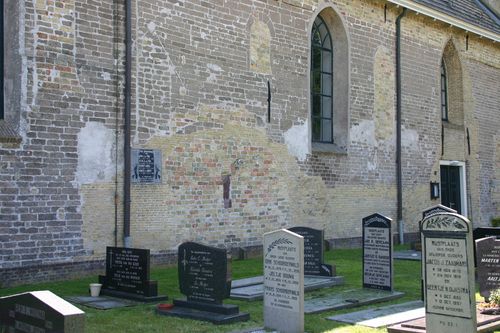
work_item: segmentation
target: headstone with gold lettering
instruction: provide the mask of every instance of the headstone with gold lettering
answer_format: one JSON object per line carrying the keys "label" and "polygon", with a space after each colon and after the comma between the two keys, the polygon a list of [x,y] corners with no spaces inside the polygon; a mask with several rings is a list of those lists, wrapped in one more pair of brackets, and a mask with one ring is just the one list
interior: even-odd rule
{"label": "headstone with gold lettering", "polygon": [[84,333],[85,313],[73,305],[48,290],[42,291],[33,291],[4,297],[0,297],[0,332],[43,332],[48,333],[52,332],[67,333]]}
{"label": "headstone with gold lettering", "polygon": [[420,224],[420,231],[423,242],[423,269],[426,316],[426,333],[440,333],[444,332],[465,333],[476,332],[475,286],[472,230],[470,222],[463,216],[457,214],[444,212],[430,215],[423,219]]}
{"label": "headstone with gold lettering", "polygon": [[304,237],[284,229],[282,229],[264,234],[264,240],[263,244],[264,254],[264,324],[266,328],[289,333],[300,333],[304,332]]}

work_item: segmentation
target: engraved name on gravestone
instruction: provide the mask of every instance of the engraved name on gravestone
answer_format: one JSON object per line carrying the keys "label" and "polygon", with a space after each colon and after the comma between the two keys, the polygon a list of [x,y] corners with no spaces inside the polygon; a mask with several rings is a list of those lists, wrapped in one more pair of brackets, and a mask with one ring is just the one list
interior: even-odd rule
{"label": "engraved name on gravestone", "polygon": [[224,298],[229,297],[231,286],[230,276],[228,274],[228,268],[227,251],[224,249],[215,248],[192,242],[187,242],[179,245],[178,260],[178,269],[180,289],[181,293],[187,296],[188,301],[195,301],[221,304]]}
{"label": "engraved name on gravestone", "polygon": [[333,269],[331,265],[323,263],[324,251],[324,232],[325,231],[307,227],[294,227],[287,229],[304,237],[304,274],[308,275],[327,276],[333,276]]}
{"label": "engraved name on gravestone", "polygon": [[[104,294],[113,294],[114,292],[125,293],[118,296],[127,297],[126,293],[133,295],[137,295],[143,297],[157,297],[157,282],[150,280],[150,251],[146,249],[124,248],[118,247],[106,247],[106,276],[99,276],[99,282],[103,284],[101,291]],[[159,296],[165,299],[165,296]]]}
{"label": "engraved name on gravestone", "polygon": [[363,227],[362,235],[363,241],[363,287],[384,290],[393,290],[393,267],[392,240],[391,219],[379,214],[374,214],[362,219]]}
{"label": "engraved name on gravestone", "polygon": [[22,332],[45,333],[54,332],[63,333],[84,333],[85,313],[76,307],[49,291],[36,291],[3,297],[0,297],[0,332]]}
{"label": "engraved name on gravestone", "polygon": [[161,183],[162,167],[161,150],[143,149],[131,149],[131,166],[132,170],[131,177],[132,183],[150,183],[157,184]]}
{"label": "engraved name on gravestone", "polygon": [[469,221],[461,215],[450,213],[437,213],[428,216],[421,221],[420,228],[421,236],[423,240],[423,269],[426,315],[426,327],[428,333],[439,332],[469,333],[476,331],[475,286],[474,277],[472,239],[472,232]]}
{"label": "engraved name on gravestone", "polygon": [[287,230],[283,229],[264,234],[263,250],[264,270],[264,324],[266,328],[277,330],[281,332],[294,333],[302,333],[304,330],[304,237]]}
{"label": "engraved name on gravestone", "polygon": [[490,296],[491,291],[500,288],[500,239],[496,239],[493,235],[492,237],[484,238],[475,241],[476,247],[477,271],[477,275],[480,291],[480,295],[488,299]]}

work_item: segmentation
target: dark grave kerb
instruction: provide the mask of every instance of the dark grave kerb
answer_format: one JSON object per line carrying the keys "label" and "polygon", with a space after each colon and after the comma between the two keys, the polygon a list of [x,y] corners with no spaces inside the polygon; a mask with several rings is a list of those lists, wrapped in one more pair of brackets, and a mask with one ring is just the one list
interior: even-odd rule
{"label": "dark grave kerb", "polygon": [[362,219],[363,265],[363,288],[367,288],[391,291],[393,290],[393,245],[391,219],[378,213],[376,213]]}
{"label": "dark grave kerb", "polygon": [[0,297],[0,332],[60,332],[83,333],[85,324],[85,313],[75,306],[56,295],[50,291],[46,290],[21,293],[8,296]]}
{"label": "dark grave kerb", "polygon": [[99,275],[99,281],[102,285],[101,294],[111,296],[144,302],[155,302],[168,299],[163,295],[158,295],[158,288],[157,281],[150,280],[150,249],[143,249],[116,247],[106,247],[106,275]]}

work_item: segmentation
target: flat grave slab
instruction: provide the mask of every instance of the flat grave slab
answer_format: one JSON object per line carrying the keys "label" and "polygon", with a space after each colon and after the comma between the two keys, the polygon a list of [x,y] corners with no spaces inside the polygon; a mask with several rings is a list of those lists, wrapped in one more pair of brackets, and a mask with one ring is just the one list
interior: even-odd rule
{"label": "flat grave slab", "polygon": [[[233,281],[230,297],[232,299],[252,301],[263,299],[264,286],[263,285],[263,276],[256,277],[248,278]],[[328,277],[318,276],[304,276],[304,290],[308,291],[340,285],[344,284],[344,278],[341,276]]]}
{"label": "flat grave slab", "polygon": [[402,297],[405,293],[401,292],[363,288],[361,289],[347,290],[333,294],[320,297],[317,297],[305,300],[304,311],[307,314],[323,312],[323,311],[336,310],[351,308],[371,304],[392,300]]}
{"label": "flat grave slab", "polygon": [[423,301],[414,301],[410,302],[375,308],[328,317],[326,318],[329,320],[343,322],[375,328],[396,324],[425,316],[425,309]]}
{"label": "flat grave slab", "polygon": [[402,251],[398,251],[394,252],[393,257],[394,259],[403,260],[410,260],[421,261],[421,251],[411,250],[406,250]]}
{"label": "flat grave slab", "polygon": [[[405,322],[391,326],[387,328],[388,333],[426,333],[426,322],[425,317],[421,317],[421,318]],[[481,314],[477,310],[477,333],[486,332],[492,332],[496,330],[500,329],[500,315],[487,315]]]}
{"label": "flat grave slab", "polygon": [[217,313],[210,311],[206,311],[200,310],[193,308],[175,306],[167,312],[157,312],[164,315],[167,314],[170,316],[206,321],[210,322],[214,324],[228,324],[236,322],[244,321],[249,319],[249,313],[242,313],[238,312],[230,314],[221,313]]}
{"label": "flat grave slab", "polygon": [[132,306],[140,304],[139,302],[124,299],[105,296],[94,297],[86,296],[70,296],[64,298],[71,303],[82,305],[93,308],[103,310]]}

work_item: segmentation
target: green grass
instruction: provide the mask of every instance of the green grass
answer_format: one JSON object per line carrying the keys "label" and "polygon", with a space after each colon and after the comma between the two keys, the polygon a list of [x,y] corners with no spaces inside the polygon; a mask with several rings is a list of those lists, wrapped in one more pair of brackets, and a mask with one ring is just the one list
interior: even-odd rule
{"label": "green grass", "polygon": [[[86,313],[86,332],[167,332],[186,333],[209,332],[232,332],[238,330],[263,326],[263,312],[262,301],[247,302],[228,299],[224,302],[239,305],[241,312],[250,312],[250,320],[246,322],[227,325],[213,325],[209,323],[191,320],[161,316],[155,314],[155,305],[143,305],[102,311],[82,306],[79,307]],[[331,293],[341,290],[360,288],[362,284],[361,273],[361,249],[348,250],[335,250],[327,252],[325,256],[325,262],[336,265],[338,275],[345,276],[345,285],[307,293],[306,298],[316,295],[324,294],[326,290]],[[385,305],[420,299],[420,265],[418,261],[394,260],[395,290],[405,292],[405,296],[395,301],[383,303]],[[50,290],[60,296],[83,295],[87,293],[89,283],[98,281],[96,276],[68,281],[36,284],[4,289],[0,289],[0,296],[35,290]],[[325,317],[356,310],[351,309],[340,311],[330,311],[312,315],[305,315],[305,330],[309,333],[321,332],[354,333],[386,332],[386,329],[373,329],[326,320]],[[161,267],[152,269],[151,279],[158,281],[160,294],[168,294],[170,302],[173,298],[183,297],[179,291],[176,267]],[[233,260],[232,265],[233,279],[262,275],[262,258],[245,260]],[[361,310],[370,306],[355,308]],[[395,249],[403,249],[398,245]]]}

